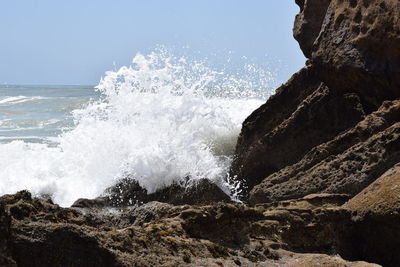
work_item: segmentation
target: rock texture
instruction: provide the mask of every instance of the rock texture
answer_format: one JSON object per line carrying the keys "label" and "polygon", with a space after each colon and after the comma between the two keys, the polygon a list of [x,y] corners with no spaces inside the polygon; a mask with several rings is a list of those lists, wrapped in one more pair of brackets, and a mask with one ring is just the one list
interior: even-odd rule
{"label": "rock texture", "polygon": [[12,260],[10,250],[10,229],[11,217],[7,212],[4,205],[0,201],[0,266],[16,266],[16,263]]}
{"label": "rock texture", "polygon": [[400,161],[400,100],[385,102],[379,110],[369,115],[354,127],[346,131],[327,142],[313,148],[299,161],[293,165],[288,166],[269,176],[261,183],[254,187],[250,194],[250,203],[258,203],[289,198],[295,198],[314,193],[343,193],[354,195],[359,192],[387,170]]}
{"label": "rock texture", "polygon": [[11,222],[7,227],[10,256],[8,263],[3,262],[1,266],[14,266],[14,260],[18,266],[255,266],[353,266],[379,266],[365,262],[344,260],[338,256],[328,256],[338,254],[348,246],[347,235],[357,229],[349,211],[340,207],[349,197],[342,195],[316,195],[301,199],[252,207],[239,204],[223,203],[201,206],[175,206],[153,202],[138,208],[132,207],[108,210],[95,208],[60,208],[49,200],[32,198],[28,192],[22,191],[15,195],[7,195],[0,198]]}
{"label": "rock texture", "polygon": [[296,18],[294,30],[294,34],[306,56],[321,72],[321,80],[336,91],[350,91],[358,93],[367,110],[379,108],[383,100],[398,98],[400,94],[399,88],[400,80],[400,49],[399,45],[400,39],[400,3],[396,0],[335,0],[331,1],[305,0],[297,2],[302,10]]}
{"label": "rock texture", "polygon": [[[354,241],[353,251],[355,258],[362,258],[366,260],[374,259],[385,266],[394,266],[400,262],[397,255],[400,253],[400,194],[400,165],[398,164],[389,170],[343,206],[352,212],[353,216],[353,220],[357,221],[358,231],[353,237],[357,242]],[[386,248],[397,248],[394,250],[389,250]]]}
{"label": "rock texture", "polygon": [[400,212],[400,164],[397,164],[374,182],[353,198],[346,204],[346,208],[363,215],[390,216],[397,216]]}
{"label": "rock texture", "polygon": [[400,160],[399,156],[398,125],[400,118],[398,110],[400,91],[400,2],[396,0],[322,0],[296,0],[301,12],[296,17],[294,28],[294,35],[308,60],[306,67],[292,77],[286,84],[282,85],[271,98],[245,120],[236,148],[236,156],[232,165],[231,174],[244,185],[243,199],[255,203],[301,197],[311,193],[323,192],[357,194]]}

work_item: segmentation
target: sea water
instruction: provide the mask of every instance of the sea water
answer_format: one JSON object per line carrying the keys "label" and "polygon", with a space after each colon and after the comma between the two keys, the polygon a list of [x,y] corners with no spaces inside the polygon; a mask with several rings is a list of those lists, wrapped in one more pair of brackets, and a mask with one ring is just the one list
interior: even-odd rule
{"label": "sea water", "polygon": [[150,192],[187,178],[191,181],[204,178],[210,179],[228,193],[233,192],[228,173],[236,142],[243,120],[254,110],[262,104],[271,93],[272,74],[253,65],[244,65],[241,71],[232,74],[213,69],[204,62],[174,56],[166,51],[159,50],[148,55],[136,54],[131,65],[106,73],[97,86],[0,86],[0,194],[13,193],[25,189],[29,190],[35,195],[46,195],[62,206],[71,205],[77,198],[93,198],[103,194],[104,190],[126,176],[132,177]]}

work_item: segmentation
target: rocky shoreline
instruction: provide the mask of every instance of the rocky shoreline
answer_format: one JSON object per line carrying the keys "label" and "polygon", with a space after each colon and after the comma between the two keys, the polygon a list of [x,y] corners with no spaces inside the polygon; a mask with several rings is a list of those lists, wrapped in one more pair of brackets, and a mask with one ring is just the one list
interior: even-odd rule
{"label": "rocky shoreline", "polygon": [[308,61],[305,67],[279,88],[271,98],[244,121],[230,175],[243,184],[242,204],[231,202],[225,193],[206,179],[194,185],[181,184],[172,186],[151,194],[129,179],[107,190],[107,196],[91,200],[79,199],[69,208],[62,208],[45,198],[34,198],[26,191],[0,197],[0,266],[300,266],[399,266],[400,262],[400,1],[394,0],[295,0],[301,9],[295,20],[294,35]]}

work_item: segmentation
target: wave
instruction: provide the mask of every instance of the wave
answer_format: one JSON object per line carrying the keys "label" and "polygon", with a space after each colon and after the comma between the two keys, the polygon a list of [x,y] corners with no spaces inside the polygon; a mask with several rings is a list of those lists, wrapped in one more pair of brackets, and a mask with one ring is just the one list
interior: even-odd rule
{"label": "wave", "polygon": [[11,105],[23,103],[25,102],[39,100],[47,99],[49,98],[38,96],[31,97],[23,96],[8,96],[0,100],[0,105]]}
{"label": "wave", "polygon": [[105,189],[128,175],[135,178],[141,185],[151,192],[185,178],[192,180],[207,178],[213,181],[226,191],[230,191],[227,175],[237,137],[243,120],[264,101],[272,90],[267,90],[270,77],[266,72],[255,68],[246,68],[240,77],[211,69],[203,62],[190,60],[183,57],[174,57],[162,49],[147,55],[137,54],[134,58],[131,66],[123,67],[116,71],[109,71],[96,88],[102,94],[100,99],[90,103],[84,108],[73,111],[75,125],[74,129],[57,137],[57,146],[16,141],[0,145],[0,194],[10,193],[27,188],[35,194],[50,195],[56,203],[66,207],[81,197],[92,198],[102,194]]}

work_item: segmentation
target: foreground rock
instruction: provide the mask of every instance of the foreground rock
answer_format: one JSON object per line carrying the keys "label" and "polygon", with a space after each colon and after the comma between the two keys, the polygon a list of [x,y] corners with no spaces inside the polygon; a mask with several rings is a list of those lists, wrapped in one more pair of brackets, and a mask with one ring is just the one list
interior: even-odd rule
{"label": "foreground rock", "polygon": [[[398,256],[400,252],[400,165],[398,164],[390,169],[373,183],[349,201],[344,207],[353,212],[353,217],[359,221],[358,225],[360,233],[356,239],[360,242],[354,242],[354,251],[357,256],[367,260],[379,258],[379,262],[389,265],[395,266],[399,261]],[[388,248],[398,248],[394,250],[386,249]]]}
{"label": "foreground rock", "polygon": [[[249,207],[241,204],[223,203],[201,206],[174,206],[167,204],[152,202],[139,207],[130,207],[98,211],[84,208],[60,208],[49,200],[31,198],[29,192],[23,191],[15,195],[7,195],[0,198],[2,205],[1,222],[7,216],[11,220],[10,224],[2,224],[9,234],[7,245],[2,247],[1,255],[8,259],[8,263],[1,266],[13,266],[13,260],[19,266],[322,266],[378,266],[364,262],[358,262],[349,246],[349,242],[358,232],[357,222],[351,220],[351,212],[339,206],[349,198],[345,195],[314,195],[301,199]],[[338,254],[346,258],[354,258],[354,262],[343,260]]]}

